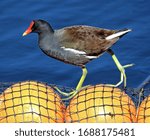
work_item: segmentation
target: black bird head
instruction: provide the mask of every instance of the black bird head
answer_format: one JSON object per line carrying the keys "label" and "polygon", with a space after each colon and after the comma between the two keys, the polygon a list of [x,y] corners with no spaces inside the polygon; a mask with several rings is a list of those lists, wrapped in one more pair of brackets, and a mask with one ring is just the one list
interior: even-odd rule
{"label": "black bird head", "polygon": [[29,26],[23,34],[23,36],[27,35],[31,33],[36,33],[40,34],[42,32],[50,32],[48,31],[53,32],[54,32],[50,24],[46,21],[39,19],[37,20],[33,20],[30,24]]}

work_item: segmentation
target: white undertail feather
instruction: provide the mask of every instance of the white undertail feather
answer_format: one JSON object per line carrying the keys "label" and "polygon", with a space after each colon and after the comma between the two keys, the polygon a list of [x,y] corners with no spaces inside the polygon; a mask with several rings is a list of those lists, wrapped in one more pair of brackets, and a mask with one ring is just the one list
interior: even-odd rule
{"label": "white undertail feather", "polygon": [[119,37],[131,31],[131,29],[126,29],[128,30],[120,31],[118,32],[106,37],[105,39],[108,40],[115,39],[113,38]]}

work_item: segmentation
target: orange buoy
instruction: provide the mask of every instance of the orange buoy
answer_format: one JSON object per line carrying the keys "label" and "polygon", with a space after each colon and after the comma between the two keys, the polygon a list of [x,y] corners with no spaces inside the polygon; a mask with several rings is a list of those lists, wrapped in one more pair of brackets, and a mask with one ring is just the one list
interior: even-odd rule
{"label": "orange buoy", "polygon": [[120,89],[111,87],[106,85],[98,85],[94,86],[90,86],[84,89],[71,99],[70,103],[66,110],[65,117],[65,121],[69,123],[71,122],[76,123],[74,122],[85,123],[116,123],[131,122],[135,122],[135,119],[136,109],[134,104],[130,97],[122,91]]}
{"label": "orange buoy", "polygon": [[137,110],[138,111],[137,115],[138,113],[137,118],[137,122],[140,123],[150,123],[150,96],[149,96],[145,98],[140,105]]}
{"label": "orange buoy", "polygon": [[21,122],[39,122],[48,123],[48,122],[52,123],[59,122],[59,123],[64,122],[64,106],[60,97],[56,94],[52,88],[46,85],[39,82],[31,81],[27,81],[25,82],[21,82],[13,85],[5,90],[0,96],[0,123],[4,123],[4,122],[8,123]]}

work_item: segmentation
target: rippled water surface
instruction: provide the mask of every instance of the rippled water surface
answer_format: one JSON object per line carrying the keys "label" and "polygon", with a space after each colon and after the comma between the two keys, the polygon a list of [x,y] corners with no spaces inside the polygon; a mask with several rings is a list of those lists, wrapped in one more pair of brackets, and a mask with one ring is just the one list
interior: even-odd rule
{"label": "rippled water surface", "polygon": [[[128,84],[129,87],[137,87],[150,73],[150,44],[149,46],[150,38],[150,7],[149,9],[150,1],[146,0],[122,0],[124,1],[117,0],[113,1],[101,0],[97,0],[93,1],[89,0],[67,0],[63,1],[57,0],[28,0],[24,1],[16,0],[9,0],[5,1],[0,1],[0,66],[0,81],[3,82],[31,80],[36,80],[64,86],[75,87],[81,75],[81,69],[75,66],[69,65],[48,57],[44,54],[41,51],[38,47],[36,33],[22,38],[22,34],[29,24],[34,19],[43,19],[50,22],[54,29],[58,29],[67,26],[83,24],[95,26],[103,28],[114,29],[130,28],[134,31],[123,37],[118,43],[116,43],[113,47],[114,52],[122,64],[135,63],[133,67],[126,69]],[[111,83],[115,83],[119,81],[120,75],[110,55],[106,53],[98,59],[87,64],[88,75],[84,84]]]}

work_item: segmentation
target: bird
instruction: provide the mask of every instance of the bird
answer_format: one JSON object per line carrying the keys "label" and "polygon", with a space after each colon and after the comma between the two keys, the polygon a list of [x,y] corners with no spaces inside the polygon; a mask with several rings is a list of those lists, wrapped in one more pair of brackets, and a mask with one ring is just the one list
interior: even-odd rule
{"label": "bird", "polygon": [[116,86],[118,86],[124,82],[124,87],[126,87],[126,79],[125,68],[132,66],[134,64],[130,64],[123,66],[121,65],[115,54],[112,50],[111,48],[120,38],[132,30],[127,28],[119,30],[113,30],[96,27],[85,25],[75,25],[54,30],[50,24],[46,21],[41,19],[35,19],[37,20],[32,20],[29,26],[22,35],[24,36],[29,34],[32,33],[37,33],[38,35],[38,44],[40,49],[48,56],[54,58],[63,62],[66,63],[81,67],[82,71],[82,75],[77,85],[75,90],[69,93],[66,93],[60,90],[59,88],[55,87],[55,89],[64,95],[72,97],[77,94],[78,91],[82,89],[82,86],[86,77],[87,73],[86,64],[92,60],[99,58],[103,53],[108,52],[112,57],[117,67],[121,74],[120,80],[117,84],[112,86],[118,87]]}

